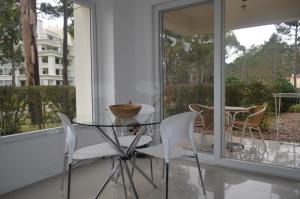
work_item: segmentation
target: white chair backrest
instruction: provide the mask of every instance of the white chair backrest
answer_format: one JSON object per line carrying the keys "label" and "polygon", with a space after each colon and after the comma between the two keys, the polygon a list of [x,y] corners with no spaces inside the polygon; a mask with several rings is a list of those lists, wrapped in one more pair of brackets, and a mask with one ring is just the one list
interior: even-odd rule
{"label": "white chair backrest", "polygon": [[192,146],[194,154],[195,152],[196,154],[196,146],[194,134],[194,126],[193,124],[195,119],[198,114],[199,113],[193,112],[184,112],[186,113],[181,113],[167,118],[163,120],[160,126],[160,131],[164,149],[165,160],[168,164],[169,163],[170,155],[170,151],[174,145],[175,145],[179,142],[185,140],[189,141]]}
{"label": "white chair backrest", "polygon": [[151,105],[147,104],[143,104],[137,103],[142,106],[140,111],[139,114],[142,114],[151,113],[155,112],[155,108]]}
{"label": "white chair backrest", "polygon": [[61,113],[58,113],[59,116],[61,120],[64,127],[65,135],[65,153],[68,154],[68,164],[71,164],[72,162],[73,155],[75,150],[76,142],[76,135],[73,126],[70,121],[68,117],[65,115]]}

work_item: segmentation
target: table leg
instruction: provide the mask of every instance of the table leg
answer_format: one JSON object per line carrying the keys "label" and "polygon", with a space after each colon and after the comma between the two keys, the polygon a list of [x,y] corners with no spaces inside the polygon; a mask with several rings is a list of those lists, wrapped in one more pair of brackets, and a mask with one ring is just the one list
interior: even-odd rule
{"label": "table leg", "polygon": [[105,187],[106,187],[108,183],[114,175],[118,170],[120,166],[120,162],[118,162],[115,166],[113,170],[112,169],[112,173],[108,176],[106,180],[98,192],[95,197],[95,199],[97,199],[103,191]]}
{"label": "table leg", "polygon": [[[136,199],[139,199],[136,189],[134,185],[134,183],[128,167],[126,160],[122,161],[124,162],[126,172],[129,179],[129,181],[133,190],[133,192],[135,196]],[[122,165],[122,162],[121,163]]]}
{"label": "table leg", "polygon": [[141,167],[139,167],[131,160],[128,161],[132,164],[132,168],[133,166],[143,177],[144,175],[144,177],[149,183],[153,185],[154,189],[155,188],[157,187],[153,181],[142,171],[143,170],[139,168]]}

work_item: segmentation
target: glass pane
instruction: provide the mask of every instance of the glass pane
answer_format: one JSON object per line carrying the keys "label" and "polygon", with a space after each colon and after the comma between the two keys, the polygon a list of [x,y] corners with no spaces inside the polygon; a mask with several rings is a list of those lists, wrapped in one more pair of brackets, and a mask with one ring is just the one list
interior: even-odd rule
{"label": "glass pane", "polygon": [[195,134],[199,149],[203,152],[213,152],[213,79],[214,81],[213,72],[214,41],[213,34],[213,3],[206,4],[199,4],[184,8],[166,11],[162,13],[163,23],[163,27],[162,31],[163,37],[163,54],[164,108],[164,117],[166,117],[183,112],[190,111],[195,111],[200,114],[195,121]]}
{"label": "glass pane", "polygon": [[[52,15],[46,12],[50,4],[55,7],[61,6],[61,1],[43,0],[37,1],[37,20],[36,27],[34,21],[29,24],[32,31],[21,31],[21,16],[19,3],[11,4],[10,2],[3,4],[7,13],[0,16],[0,21],[9,21],[1,26],[5,34],[14,38],[13,43],[14,47],[10,53],[14,53],[13,60],[7,55],[8,51],[2,54],[0,58],[4,62],[0,64],[0,136],[29,132],[61,126],[61,122],[57,114],[58,112],[62,112],[71,118],[75,117],[77,113],[91,114],[92,95],[91,86],[91,42],[90,9],[77,4],[72,4],[68,5],[69,14],[67,31],[66,33],[68,39],[64,40],[63,25],[63,14],[61,10],[59,15]],[[32,32],[35,37],[36,45],[31,42],[27,42],[30,37]],[[30,64],[32,57],[37,57],[36,64]],[[26,58],[27,53],[32,53],[29,62]],[[65,40],[67,44],[67,48],[62,48]],[[6,50],[2,45],[0,51],[3,52]],[[15,15],[8,17],[10,13],[15,13]],[[0,36],[0,41],[4,38]],[[13,29],[10,26],[15,25]],[[34,20],[33,16],[30,20]],[[63,54],[67,51],[67,55]]]}
{"label": "glass pane", "polygon": [[225,157],[249,161],[295,168],[300,168],[300,135],[299,94],[300,82],[299,75],[300,69],[299,54],[300,24],[299,1],[289,0],[265,1],[241,1],[239,5],[233,0],[226,0],[226,24],[225,47],[226,56],[225,63],[225,111],[229,114],[228,127],[225,131],[224,138],[226,142],[224,153]]}

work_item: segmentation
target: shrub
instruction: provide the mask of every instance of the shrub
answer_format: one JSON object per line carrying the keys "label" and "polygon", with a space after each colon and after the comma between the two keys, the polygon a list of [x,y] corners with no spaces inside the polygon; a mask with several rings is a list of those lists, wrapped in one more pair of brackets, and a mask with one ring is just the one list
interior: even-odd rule
{"label": "shrub", "polygon": [[[76,99],[75,88],[71,86],[39,86],[17,87],[5,86],[0,88],[0,135],[7,135],[16,133],[20,132],[20,127],[24,124],[33,126],[38,124],[39,128],[46,128],[47,124],[59,123],[60,121],[57,114],[58,112],[62,112],[72,119],[75,117],[76,111]],[[32,119],[30,116],[29,108],[30,103],[34,104],[37,108],[38,114],[34,116],[39,118]],[[34,98],[37,101],[33,101]]]}
{"label": "shrub", "polygon": [[24,121],[25,117],[26,109],[26,94],[23,88],[17,87],[5,86],[0,88],[0,136],[13,134],[19,132],[20,127]]}
{"label": "shrub", "polygon": [[300,104],[296,104],[291,106],[290,106],[288,110],[290,111],[288,112],[295,112],[299,113],[300,111]]}

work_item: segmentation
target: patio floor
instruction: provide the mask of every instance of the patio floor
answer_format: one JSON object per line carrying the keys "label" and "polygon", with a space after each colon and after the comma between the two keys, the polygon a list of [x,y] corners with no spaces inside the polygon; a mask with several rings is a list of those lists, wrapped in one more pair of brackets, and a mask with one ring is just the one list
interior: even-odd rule
{"label": "patio floor", "polygon": [[[300,182],[289,180],[282,178],[267,176],[235,170],[205,165],[202,165],[207,192],[207,199],[220,199],[224,198],[231,199],[239,198],[247,199],[249,198],[264,199],[268,198],[273,199],[285,198],[286,199],[300,199]],[[189,199],[197,199],[204,198],[199,182],[196,165],[194,161],[183,159],[173,161],[170,170],[170,193],[169,198],[176,199],[188,198]],[[111,162],[107,159],[102,159],[88,164],[82,165],[74,170],[72,178],[72,199],[85,199],[92,198],[97,190],[103,182],[111,167]],[[60,190],[60,176],[57,176],[4,195],[0,196],[1,199],[31,199],[35,198],[42,199],[59,199],[66,198],[66,193]],[[155,189],[137,173],[134,178],[140,198],[147,199],[157,199],[164,198],[164,180],[161,179],[162,174],[161,170],[162,164],[160,160],[154,160],[154,179],[159,187]],[[103,193],[101,198],[118,199],[125,198],[123,194],[123,188],[121,184],[121,178],[116,185],[111,181]],[[140,158],[136,161],[145,169],[145,172],[149,172],[148,158]],[[134,198],[130,191],[130,198]]]}

